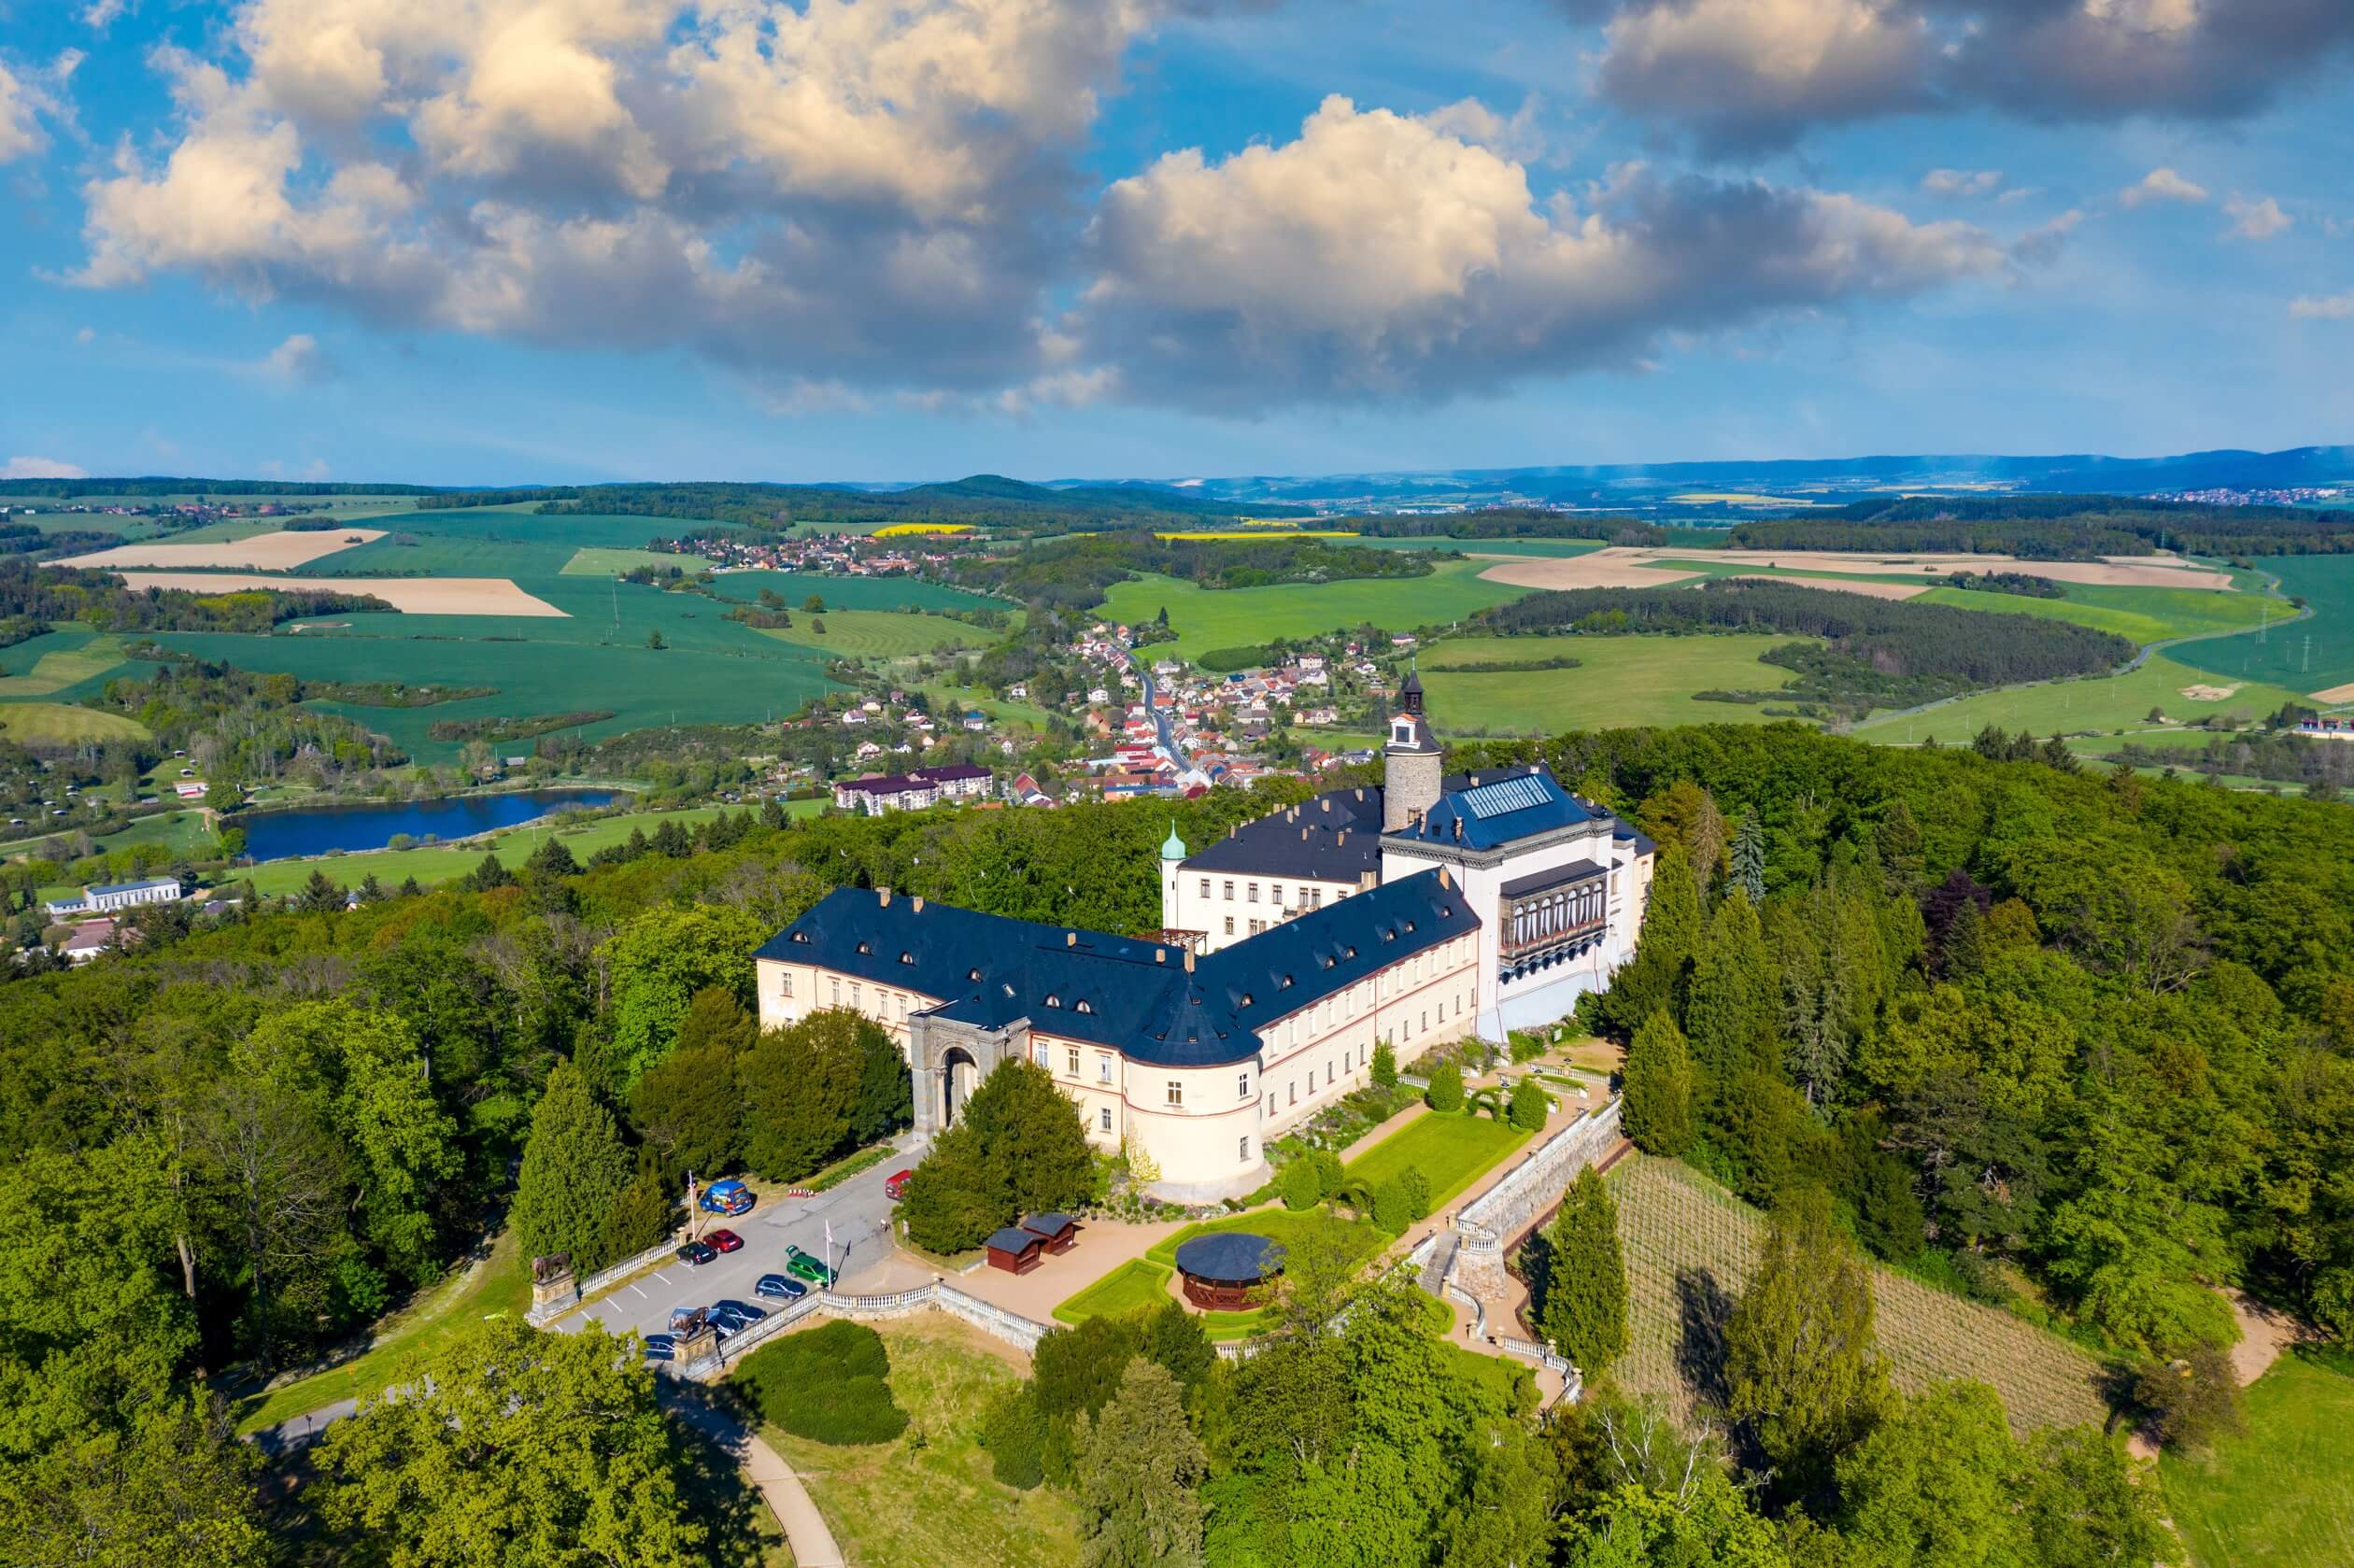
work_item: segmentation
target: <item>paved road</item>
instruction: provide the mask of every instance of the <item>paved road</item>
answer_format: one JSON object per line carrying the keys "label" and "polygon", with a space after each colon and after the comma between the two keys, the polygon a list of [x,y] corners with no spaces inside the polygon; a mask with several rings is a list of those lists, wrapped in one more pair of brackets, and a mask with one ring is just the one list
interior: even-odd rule
{"label": "paved road", "polygon": [[896,1171],[915,1165],[921,1153],[911,1134],[895,1143],[900,1152],[814,1198],[764,1200],[750,1212],[738,1218],[707,1217],[703,1231],[724,1225],[744,1237],[745,1247],[696,1268],[675,1261],[564,1316],[551,1326],[571,1333],[591,1319],[616,1333],[634,1329],[643,1334],[667,1331],[674,1307],[704,1307],[725,1297],[760,1305],[752,1287],[762,1274],[784,1271],[785,1248],[792,1244],[814,1255],[823,1254],[830,1223],[833,1247],[831,1261],[844,1278],[884,1260],[893,1249],[887,1227],[893,1206],[884,1192],[884,1182]]}

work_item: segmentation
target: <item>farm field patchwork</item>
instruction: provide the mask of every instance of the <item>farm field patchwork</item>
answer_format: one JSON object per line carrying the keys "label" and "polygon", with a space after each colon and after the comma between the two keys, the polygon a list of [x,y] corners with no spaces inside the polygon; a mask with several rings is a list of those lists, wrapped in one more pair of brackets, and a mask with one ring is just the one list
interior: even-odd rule
{"label": "farm field patchwork", "polygon": [[2277,625],[2293,613],[2286,603],[2243,593],[2219,593],[2196,589],[2126,586],[2119,587],[2069,584],[2063,599],[2049,599],[1944,587],[1933,588],[1921,596],[1919,602],[2064,620],[2121,635],[2138,643],[2241,630],[2269,620]]}
{"label": "farm field patchwork", "polygon": [[2247,1392],[2248,1434],[2223,1439],[2209,1456],[2162,1454],[2159,1471],[2170,1516],[2191,1547],[2195,1568],[2306,1568],[2354,1562],[2354,1377],[2293,1353],[2276,1362]]}
{"label": "farm field patchwork", "polygon": [[1945,744],[1965,742],[1990,723],[2010,732],[2024,728],[2041,736],[2145,727],[2153,706],[2178,722],[2231,713],[2251,720],[2276,711],[2284,701],[2303,700],[2302,695],[2276,685],[2227,680],[2177,661],[2173,651],[2152,655],[2133,672],[1980,692],[1911,714],[1880,714],[1856,727],[1862,738],[1891,743],[1916,743],[1933,737]]}
{"label": "farm field patchwork", "polygon": [[578,548],[560,570],[562,576],[617,576],[644,566],[660,572],[675,569],[690,574],[711,564],[701,557],[632,548],[590,545]]}
{"label": "farm field patchwork", "polygon": [[62,627],[0,650],[0,668],[9,672],[0,676],[0,702],[55,697],[106,674],[124,662],[123,639],[80,627]]}
{"label": "farm field patchwork", "polygon": [[[2305,598],[2314,616],[2288,627],[2275,626],[2262,633],[2202,642],[2173,651],[2172,655],[2188,667],[2237,680],[2257,681],[2307,694],[2333,690],[2354,682],[2354,555],[2261,558],[2256,564],[2279,579],[2281,595]],[[2354,692],[2330,700],[2354,700]]]}
{"label": "farm field patchwork", "polygon": [[297,591],[305,587],[377,597],[404,614],[513,617],[558,617],[566,613],[521,589],[511,579],[474,577],[366,578],[362,577],[308,578],[240,573],[128,571],[120,573],[126,586],[135,591],[149,588],[179,589],[203,594],[220,594],[261,588],[277,588]]}
{"label": "farm field patchwork", "polygon": [[21,701],[0,704],[0,739],[23,745],[64,744],[85,741],[136,740],[148,737],[147,727],[127,717],[64,703],[35,701]]}
{"label": "farm field patchwork", "polygon": [[1294,585],[1227,590],[1204,589],[1190,582],[1151,573],[1112,586],[1102,613],[1106,618],[1133,625],[1151,620],[1165,607],[1179,638],[1155,649],[1184,659],[1209,650],[1261,643],[1276,638],[1312,635],[1368,623],[1395,632],[1455,622],[1480,610],[1521,597],[1524,589],[1481,580],[1479,561],[1440,561],[1432,575],[1409,578],[1353,579],[1321,585]]}
{"label": "farm field patchwork", "polygon": [[383,537],[381,530],[354,527],[294,532],[281,530],[253,533],[235,540],[191,542],[183,537],[125,544],[58,560],[54,565],[105,570],[143,567],[176,570],[236,569],[256,572],[291,571],[346,549]]}
{"label": "farm field patchwork", "polygon": [[911,1419],[907,1432],[889,1443],[857,1447],[829,1446],[765,1428],[764,1437],[801,1476],[848,1562],[904,1568],[972,1568],[976,1564],[1072,1568],[1080,1561],[1075,1504],[1066,1490],[1046,1486],[1021,1492],[996,1481],[977,1436],[985,1410],[1021,1376],[1004,1359],[1014,1352],[938,1314],[925,1313],[875,1324],[888,1349],[890,1390]]}
{"label": "farm field patchwork", "polygon": [[1482,1114],[1425,1112],[1344,1164],[1346,1179],[1377,1187],[1411,1167],[1419,1169],[1429,1183],[1433,1212],[1468,1187],[1528,1139],[1531,1135]]}
{"label": "farm field patchwork", "polygon": [[1462,539],[1445,536],[1388,537],[1359,534],[1353,543],[1358,546],[1382,549],[1453,550],[1469,556],[1547,558],[1573,557],[1604,549],[1604,541],[1574,538],[1525,538]]}
{"label": "farm field patchwork", "polygon": [[994,604],[1002,609],[1011,609],[1003,601],[921,578],[901,575],[847,576],[765,570],[744,570],[716,573],[711,591],[729,601],[752,603],[764,588],[775,594],[797,617],[813,593],[822,598],[828,610],[972,610]]}
{"label": "farm field patchwork", "polygon": [[[1795,672],[1759,660],[1763,652],[1801,640],[1780,634],[1733,633],[1692,636],[1652,635],[1447,639],[1430,645],[1420,661],[1430,710],[1445,733],[1458,735],[1548,734],[1624,726],[1764,721],[1762,707],[1693,699],[1702,690],[1776,690],[1789,684]],[[1474,673],[1450,670],[1453,665],[1487,662],[1522,663],[1557,657],[1576,657],[1579,668]]]}
{"label": "farm field patchwork", "polygon": [[[1687,1411],[1704,1391],[1691,1381],[1687,1369],[1713,1367],[1720,1350],[1686,1336],[1709,1335],[1745,1286],[1763,1242],[1766,1216],[1679,1162],[1635,1154],[1607,1176],[1616,1197],[1631,1300],[1630,1350],[1615,1374],[1632,1391],[1659,1393]],[[2096,1387],[2104,1369],[2095,1359],[2061,1338],[2001,1311],[1952,1296],[1877,1264],[1872,1268],[1879,1345],[1897,1388],[1915,1393],[1942,1379],[1970,1378],[1987,1382],[2001,1393],[2015,1431],[2100,1421],[2108,1411]]]}

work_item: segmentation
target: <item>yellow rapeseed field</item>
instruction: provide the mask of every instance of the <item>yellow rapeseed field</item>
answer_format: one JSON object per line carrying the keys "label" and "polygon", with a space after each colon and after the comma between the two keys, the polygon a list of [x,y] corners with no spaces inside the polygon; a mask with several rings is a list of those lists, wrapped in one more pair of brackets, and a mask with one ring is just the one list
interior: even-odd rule
{"label": "yellow rapeseed field", "polygon": [[970,531],[973,525],[958,523],[920,524],[909,523],[886,526],[874,530],[873,537],[884,538],[930,534],[948,534]]}

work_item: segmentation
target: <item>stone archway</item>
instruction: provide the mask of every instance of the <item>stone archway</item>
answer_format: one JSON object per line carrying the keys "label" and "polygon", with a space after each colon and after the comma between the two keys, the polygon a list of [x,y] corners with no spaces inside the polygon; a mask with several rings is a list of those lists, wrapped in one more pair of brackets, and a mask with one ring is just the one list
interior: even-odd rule
{"label": "stone archway", "polygon": [[957,1044],[944,1052],[942,1060],[939,1090],[943,1128],[953,1125],[961,1108],[968,1102],[981,1077],[980,1068],[972,1054],[962,1046]]}
{"label": "stone archway", "polygon": [[1018,1024],[1006,1030],[981,1029],[920,1013],[911,1020],[908,1051],[916,1131],[927,1137],[947,1127],[982,1082],[1003,1061],[1028,1053],[1028,1027]]}

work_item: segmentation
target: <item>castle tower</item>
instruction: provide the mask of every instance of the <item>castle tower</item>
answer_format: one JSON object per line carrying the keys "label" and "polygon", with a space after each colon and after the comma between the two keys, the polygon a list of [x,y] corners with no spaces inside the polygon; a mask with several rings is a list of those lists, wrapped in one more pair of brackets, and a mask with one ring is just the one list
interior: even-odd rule
{"label": "castle tower", "polygon": [[1161,925],[1166,930],[1179,927],[1178,908],[1179,867],[1187,855],[1186,846],[1176,834],[1172,817],[1169,834],[1160,850],[1161,892],[1162,907]]}
{"label": "castle tower", "polygon": [[1400,829],[1435,806],[1440,796],[1443,778],[1443,751],[1424,715],[1424,694],[1417,671],[1411,670],[1399,692],[1399,707],[1389,722],[1390,737],[1384,752],[1383,831]]}

